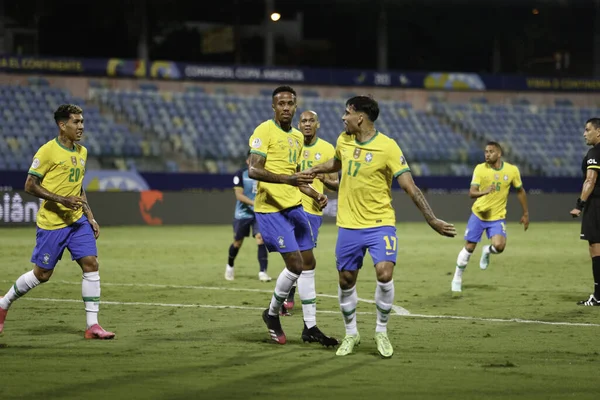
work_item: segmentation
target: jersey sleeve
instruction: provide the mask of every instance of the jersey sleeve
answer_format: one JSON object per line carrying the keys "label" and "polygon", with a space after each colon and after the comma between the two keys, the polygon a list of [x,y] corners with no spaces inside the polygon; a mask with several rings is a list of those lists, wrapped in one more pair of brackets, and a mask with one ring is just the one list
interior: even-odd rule
{"label": "jersey sleeve", "polygon": [[517,190],[522,188],[523,186],[523,184],[521,178],[520,170],[515,165],[514,170],[515,168],[514,176],[512,180],[512,186]]}
{"label": "jersey sleeve", "polygon": [[266,158],[268,150],[270,138],[269,129],[262,125],[257,127],[252,135],[249,140],[250,151],[251,153],[260,155]]}
{"label": "jersey sleeve", "polygon": [[36,176],[41,179],[46,175],[51,166],[51,160],[49,156],[49,152],[46,147],[41,147],[34,156],[32,163],[29,169],[28,174]]}
{"label": "jersey sleeve", "polygon": [[478,166],[476,167],[475,168],[472,177],[470,185],[479,187],[481,184],[481,178],[480,167]]}
{"label": "jersey sleeve", "polygon": [[594,147],[587,152],[586,159],[586,168],[587,170],[592,169],[598,171],[596,172],[600,172],[600,150],[595,147]]}
{"label": "jersey sleeve", "polygon": [[387,149],[388,157],[387,166],[393,174],[394,178],[396,178],[402,174],[410,171],[409,166],[400,148],[396,142],[392,140],[390,145]]}
{"label": "jersey sleeve", "polygon": [[237,171],[233,178],[234,189],[238,187],[243,189],[243,174],[242,170],[238,170],[240,171]]}

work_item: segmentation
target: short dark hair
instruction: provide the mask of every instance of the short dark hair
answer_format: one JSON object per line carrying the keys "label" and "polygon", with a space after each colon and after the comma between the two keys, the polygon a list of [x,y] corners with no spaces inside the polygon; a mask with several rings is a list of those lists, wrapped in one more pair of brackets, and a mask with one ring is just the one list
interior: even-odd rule
{"label": "short dark hair", "polygon": [[355,111],[364,113],[367,115],[371,122],[375,122],[379,115],[379,107],[377,101],[370,96],[356,96],[347,100],[346,107],[352,107]]}
{"label": "short dark hair", "polygon": [[82,114],[83,112],[82,108],[76,105],[72,104],[61,104],[54,113],[54,119],[57,125],[61,122],[68,121],[70,118],[71,114]]}
{"label": "short dark hair", "polygon": [[599,129],[600,127],[600,118],[590,118],[590,119],[586,121],[586,126],[588,123],[591,124],[594,128],[595,129]]}
{"label": "short dark hair", "polygon": [[500,152],[502,155],[504,152],[502,147],[498,142],[492,141],[488,141],[486,145],[486,147],[489,146],[493,146],[497,148]]}
{"label": "short dark hair", "polygon": [[288,92],[294,95],[294,97],[297,97],[296,91],[291,87],[289,86],[279,86],[274,90],[272,94],[272,98],[274,98],[277,94],[281,93]]}

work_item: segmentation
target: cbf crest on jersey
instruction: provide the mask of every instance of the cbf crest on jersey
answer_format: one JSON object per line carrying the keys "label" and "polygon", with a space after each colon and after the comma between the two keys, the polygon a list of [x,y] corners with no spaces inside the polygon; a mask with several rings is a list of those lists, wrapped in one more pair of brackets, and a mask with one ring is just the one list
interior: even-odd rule
{"label": "cbf crest on jersey", "polygon": [[359,158],[361,153],[361,149],[359,148],[355,148],[355,150],[353,156],[356,160],[357,159]]}
{"label": "cbf crest on jersey", "polygon": [[499,174],[495,174],[494,177],[495,180],[499,180]]}
{"label": "cbf crest on jersey", "polygon": [[283,236],[280,236],[277,238],[277,242],[280,248],[285,248],[286,246],[285,247],[285,242]]}
{"label": "cbf crest on jersey", "polygon": [[71,161],[74,167],[78,166],[77,165],[77,158],[75,156],[71,156]]}
{"label": "cbf crest on jersey", "polygon": [[305,150],[303,154],[303,156],[305,159],[309,158],[310,152],[307,150]]}
{"label": "cbf crest on jersey", "polygon": [[371,162],[373,158],[373,154],[371,152],[367,152],[365,158],[365,160],[367,163]]}

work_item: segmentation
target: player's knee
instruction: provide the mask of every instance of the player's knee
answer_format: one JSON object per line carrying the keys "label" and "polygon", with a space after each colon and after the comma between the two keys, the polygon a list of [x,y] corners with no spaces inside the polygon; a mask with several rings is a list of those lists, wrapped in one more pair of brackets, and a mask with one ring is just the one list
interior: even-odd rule
{"label": "player's knee", "polygon": [[91,257],[86,257],[81,260],[80,264],[83,271],[84,272],[95,272],[99,270],[99,263],[97,257],[93,257],[89,256]]}
{"label": "player's knee", "polygon": [[241,240],[234,240],[233,243],[233,247],[238,248],[238,249],[242,246],[243,240],[243,239]]}
{"label": "player's knee", "polygon": [[467,251],[467,252],[472,253],[475,249],[477,245],[477,243],[469,242],[467,242],[464,247]]}
{"label": "player's knee", "polygon": [[339,285],[342,290],[346,290],[350,289],[355,286],[355,277],[351,274],[343,273],[343,272],[339,274]]}
{"label": "player's knee", "polygon": [[498,253],[502,253],[504,251],[506,244],[501,242],[493,245],[497,252]]}
{"label": "player's knee", "polygon": [[48,270],[40,267],[36,265],[33,270],[35,277],[41,282],[39,283],[44,283],[48,281],[52,275],[53,273],[53,269]]}
{"label": "player's knee", "polygon": [[263,245],[264,243],[264,242],[263,238],[261,234],[256,234],[255,237],[257,244],[258,245]]}

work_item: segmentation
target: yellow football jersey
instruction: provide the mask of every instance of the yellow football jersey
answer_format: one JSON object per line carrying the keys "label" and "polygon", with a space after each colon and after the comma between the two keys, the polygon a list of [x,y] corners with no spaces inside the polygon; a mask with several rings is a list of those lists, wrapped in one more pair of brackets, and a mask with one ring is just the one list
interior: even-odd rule
{"label": "yellow football jersey", "polygon": [[[73,196],[80,196],[87,158],[87,149],[83,146],[76,143],[72,149],[65,148],[56,138],[40,147],[34,157],[28,173],[41,178],[41,186],[50,192],[64,197]],[[82,217],[83,212],[81,208],[75,211],[67,208],[61,204],[51,201],[44,200],[36,217],[38,227],[47,230],[56,230],[70,225]]]}
{"label": "yellow football jersey", "polygon": [[357,142],[354,135],[342,133],[337,140],[335,158],[342,161],[341,178],[338,199],[337,225],[344,228],[355,229],[360,229],[395,225],[395,212],[392,206],[391,185],[393,179],[410,169],[397,142],[378,131],[373,138],[363,143]]}
{"label": "yellow football jersey", "polygon": [[[301,157],[298,162],[301,171],[323,163],[333,158],[335,154],[335,149],[330,143],[319,138],[311,145],[304,145]],[[309,213],[315,215],[323,215],[323,212],[319,208],[318,202],[311,197],[303,193],[302,194],[302,202],[304,210]],[[322,181],[318,179],[314,179],[312,186],[318,193],[324,193],[324,185]]]}
{"label": "yellow football jersey", "polygon": [[[296,171],[298,162],[303,146],[303,134],[294,127],[287,133],[273,120],[268,120],[258,126],[249,140],[251,153],[259,154],[266,158],[265,169],[275,174],[293,175]],[[259,181],[256,195],[254,208],[255,212],[266,213],[278,212],[302,204],[301,192],[297,187],[285,184],[268,183]]]}
{"label": "yellow football jersey", "polygon": [[472,207],[473,213],[482,220],[487,221],[492,221],[504,219],[506,215],[507,200],[511,185],[518,190],[522,187],[522,183],[519,169],[514,165],[504,161],[499,169],[494,169],[486,163],[481,163],[475,167],[471,183],[471,186],[478,186],[480,191],[494,184],[495,190],[488,194],[477,198]]}

